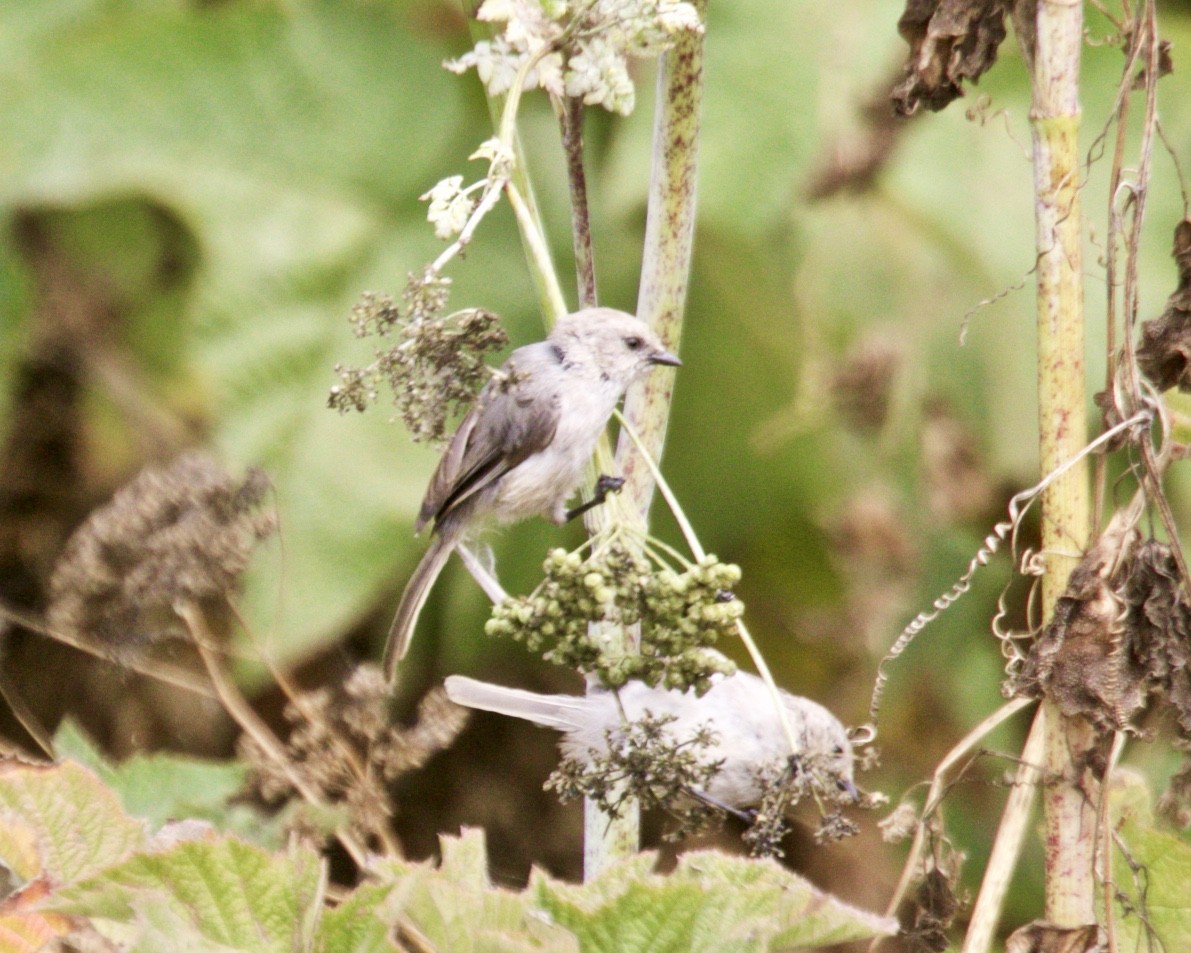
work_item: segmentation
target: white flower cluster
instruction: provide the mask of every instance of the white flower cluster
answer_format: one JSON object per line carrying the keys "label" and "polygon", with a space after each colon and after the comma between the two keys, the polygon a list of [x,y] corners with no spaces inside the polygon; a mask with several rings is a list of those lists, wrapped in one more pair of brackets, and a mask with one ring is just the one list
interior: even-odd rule
{"label": "white flower cluster", "polygon": [[587,105],[599,105],[613,112],[628,114],[634,108],[635,92],[628,71],[628,58],[655,55],[666,49],[680,32],[701,32],[703,28],[693,4],[683,0],[484,0],[477,13],[479,20],[504,24],[501,34],[490,41],[480,41],[471,52],[443,64],[457,74],[474,67],[491,96],[500,95],[510,90],[520,70],[532,59],[533,64],[524,77],[524,89],[540,87],[555,95],[582,98]]}
{"label": "white flower cluster", "polygon": [[441,239],[450,238],[461,233],[478,205],[473,194],[489,185],[495,176],[506,175],[514,157],[509,150],[498,138],[490,138],[481,144],[469,158],[487,160],[490,164],[489,175],[464,188],[462,175],[451,176],[441,180],[427,192],[420,196],[420,200],[429,202],[427,220],[435,226],[436,236]]}
{"label": "white flower cluster", "polygon": [[429,201],[427,216],[428,221],[435,226],[435,233],[438,238],[443,239],[449,238],[459,233],[466,224],[475,206],[475,202],[471,194],[478,186],[482,186],[483,182],[475,183],[467,189],[462,188],[463,178],[460,174],[442,179],[428,192],[419,197],[421,201]]}

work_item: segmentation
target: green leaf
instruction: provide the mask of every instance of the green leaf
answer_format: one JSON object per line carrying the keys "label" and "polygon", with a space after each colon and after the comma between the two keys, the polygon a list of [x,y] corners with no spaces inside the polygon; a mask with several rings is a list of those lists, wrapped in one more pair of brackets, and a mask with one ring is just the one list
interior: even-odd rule
{"label": "green leaf", "polygon": [[90,770],[71,762],[45,767],[8,762],[0,764],[0,860],[27,880],[34,876],[48,877],[53,883],[72,882],[117,862],[146,843],[145,824],[127,817],[116,796]]}
{"label": "green leaf", "polygon": [[1114,846],[1112,865],[1116,898],[1115,907],[1117,949],[1142,950],[1150,948],[1173,950],[1183,948],[1191,932],[1191,845],[1178,835],[1155,827],[1148,800],[1148,790],[1144,781],[1131,779],[1123,772],[1117,771],[1126,778],[1112,793],[1113,813],[1123,817],[1117,828],[1118,841]]}
{"label": "green leaf", "polygon": [[299,850],[276,856],[234,838],[188,842],[158,853],[141,853],[82,882],[62,889],[51,907],[60,912],[136,926],[142,938],[163,932],[197,939],[206,948],[278,953],[311,949],[323,902],[324,868],[316,853]]}
{"label": "green leaf", "polygon": [[390,892],[391,886],[366,885],[358,888],[332,910],[327,911],[320,921],[316,949],[321,953],[375,953],[394,950],[387,938],[390,931],[378,914],[377,909]]}
{"label": "green leaf", "polygon": [[228,802],[243,789],[247,770],[245,765],[235,762],[220,762],[184,757],[170,754],[134,755],[117,765],[108,762],[73,720],[67,719],[59,728],[54,737],[55,750],[61,755],[78,761],[95,771],[120,800],[128,814],[146,820],[155,830],[171,820],[200,818],[210,820],[222,827],[228,813]]}
{"label": "green leaf", "polygon": [[[143,358],[192,383],[173,412],[188,417],[205,407],[215,442],[236,462],[264,466],[275,481],[284,543],[250,575],[244,602],[254,633],[280,662],[324,645],[371,610],[415,544],[409,532],[433,458],[412,450],[381,407],[362,418],[341,418],[324,406],[336,362],[368,361],[372,354],[352,338],[346,316],[363,289],[400,291],[407,275],[439,252],[417,197],[442,176],[468,167],[466,157],[488,132],[486,118],[464,123],[467,85],[440,68],[442,59],[459,51],[426,24],[423,5],[346,4],[324,5],[113,3],[102,0],[44,0],[33,17],[24,3],[0,2],[0,33],[12,55],[0,60],[0,208],[49,207],[86,218],[85,227],[56,229],[90,269],[117,276],[133,341],[143,344]],[[457,270],[456,300],[507,308],[524,301],[527,284],[506,214],[482,229],[488,245]],[[141,294],[170,259],[141,226],[164,218],[180,232],[188,273],[163,294]],[[19,273],[0,255],[0,309],[17,316],[23,298]],[[17,318],[0,328],[0,341],[12,341]],[[155,351],[174,349],[182,369]],[[159,380],[152,385],[164,393],[178,384]]]}
{"label": "green leaf", "polygon": [[517,953],[524,950],[545,953],[578,953],[579,947],[572,935],[542,917],[527,892],[517,893],[491,886],[487,874],[487,853],[482,830],[465,830],[460,838],[442,837],[443,867],[394,861],[377,872],[391,883],[390,893],[379,906],[382,918],[399,929],[406,924],[425,937],[433,948],[460,953]]}
{"label": "green leaf", "polygon": [[654,951],[722,953],[796,949],[889,935],[897,931],[897,921],[857,909],[823,892],[771,860],[752,860],[708,851],[684,854],[673,874],[665,876],[649,873],[654,857],[644,854],[612,867],[588,885],[567,885],[536,874],[529,890],[552,919],[576,933],[584,953]]}
{"label": "green leaf", "polygon": [[482,833],[468,830],[460,839],[444,838],[442,867],[395,862],[384,868],[392,884],[390,895],[378,904],[383,919],[411,924],[437,948],[461,951],[532,949],[581,950],[585,953],[722,953],[787,950],[890,935],[897,931],[897,921],[857,909],[819,890],[775,863],[705,852],[684,855],[672,875],[651,873],[657,856],[643,853],[622,861],[588,884],[567,884],[535,871],[526,892],[516,894],[492,887],[487,878],[487,862]]}

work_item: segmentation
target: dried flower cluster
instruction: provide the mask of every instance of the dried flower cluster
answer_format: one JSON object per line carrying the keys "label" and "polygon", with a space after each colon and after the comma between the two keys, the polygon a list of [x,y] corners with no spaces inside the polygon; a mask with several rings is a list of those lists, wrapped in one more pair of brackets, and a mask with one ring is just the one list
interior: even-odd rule
{"label": "dried flower cluster", "polygon": [[[716,776],[724,769],[725,761],[710,754],[723,748],[711,722],[683,731],[676,715],[648,712],[605,731],[603,747],[563,758],[545,786],[556,791],[563,801],[586,796],[612,817],[618,816],[630,799],[637,799],[643,807],[663,810],[676,824],[665,836],[673,840],[716,826],[728,812],[748,823],[744,838],[754,856],[781,856],[790,811],[806,797],[836,808],[822,814],[815,838],[820,842],[839,840],[857,833],[857,824],[845,818],[837,806],[857,804],[852,786],[841,784],[838,754],[807,752],[754,767],[755,786],[762,794],[757,809],[745,812],[719,803],[706,792],[713,790]],[[868,797],[860,806],[873,807],[877,801]]]}
{"label": "dried flower cluster", "polygon": [[607,729],[605,751],[590,750],[585,757],[564,757],[546,783],[547,789],[555,790],[563,801],[584,797],[592,799],[609,817],[618,817],[627,803],[636,798],[644,808],[661,808],[679,823],[671,836],[676,837],[705,827],[719,814],[709,803],[692,797],[692,793],[706,788],[720,768],[722,762],[706,759],[706,751],[715,744],[715,734],[706,724],[687,737],[677,737],[668,727],[678,719],[673,715],[656,716],[647,712],[643,717],[619,727]]}
{"label": "dried flower cluster", "polygon": [[[665,566],[659,568],[618,541],[595,549],[588,558],[559,549],[552,550],[544,564],[545,578],[529,596],[507,598],[495,607],[484,631],[493,636],[511,636],[555,663],[598,675],[605,686],[618,687],[636,678],[651,686],[706,692],[712,674],[731,671],[730,663],[707,649],[722,637],[733,635],[744,608],[731,590],[740,580],[740,568],[709,555],[679,573]],[[612,654],[600,638],[598,622],[641,627],[638,652]]]}
{"label": "dried flower cluster", "polygon": [[234,479],[207,453],[189,452],[167,465],[147,467],[106,505],[94,512],[70,538],[51,578],[48,620],[51,628],[97,639],[114,648],[185,634],[173,609],[178,602],[202,603],[225,599],[234,589],[258,542],[275,530],[274,514],[260,511],[270,485],[263,471],[251,469],[243,480]]}
{"label": "dried flower cluster", "polygon": [[[385,838],[392,811],[385,786],[401,775],[422,766],[434,754],[450,745],[466,723],[468,711],[451,703],[440,688],[429,692],[419,704],[417,723],[403,730],[392,725],[390,687],[377,665],[361,665],[346,681],[340,694],[324,688],[299,695],[286,707],[285,716],[293,726],[286,743],[289,770],[299,772],[306,783],[340,814],[351,831],[364,842]],[[297,798],[292,775],[257,747],[249,734],[241,737],[241,754],[252,768],[251,786],[268,802]]]}
{"label": "dried flower cluster", "polygon": [[376,351],[376,359],[363,369],[335,365],[341,382],[331,389],[328,405],[342,413],[353,409],[361,412],[377,399],[381,385],[386,383],[413,439],[436,443],[443,440],[449,420],[468,406],[491,375],[485,358],[507,346],[508,338],[496,315],[478,307],[444,315],[450,280],[427,272],[411,277],[399,307],[389,295],[366,292],[353,310],[352,324],[358,337],[373,336],[396,339],[390,347]]}
{"label": "dried flower cluster", "polygon": [[529,66],[524,79],[525,88],[539,87],[556,96],[580,98],[585,103],[628,115],[635,105],[635,90],[628,70],[628,58],[656,55],[670,46],[679,33],[703,29],[693,4],[680,0],[504,0],[484,0],[476,14],[479,20],[503,25],[498,36],[478,43],[472,51],[444,65],[458,74],[473,67],[492,97],[508,92],[522,69]]}
{"label": "dried flower cluster", "polygon": [[828,806],[833,808],[822,813],[814,835],[817,843],[830,843],[855,835],[859,829],[858,824],[842,815],[841,805],[874,807],[883,800],[874,795],[861,795],[859,800],[851,787],[842,785],[838,770],[838,757],[824,752],[805,752],[782,761],[761,765],[757,769],[757,785],[764,793],[760,803],[743,838],[754,856],[782,856],[781,841],[788,831],[788,817],[791,810],[804,799],[811,798],[822,808]]}

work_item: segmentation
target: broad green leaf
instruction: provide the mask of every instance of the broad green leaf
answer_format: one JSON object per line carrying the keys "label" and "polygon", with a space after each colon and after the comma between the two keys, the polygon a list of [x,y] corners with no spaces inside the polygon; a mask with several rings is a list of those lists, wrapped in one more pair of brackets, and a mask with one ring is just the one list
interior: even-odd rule
{"label": "broad green leaf", "polygon": [[1114,908],[1117,949],[1142,950],[1152,947],[1169,950],[1182,949],[1191,933],[1191,844],[1174,833],[1156,826],[1149,800],[1149,789],[1145,780],[1127,770],[1118,770],[1114,776],[1114,787],[1110,795],[1112,814],[1118,818],[1112,864],[1116,900]]}
{"label": "broad green leaf", "polygon": [[27,874],[31,857],[27,849],[32,837],[36,846],[37,875],[48,878],[52,884],[73,882],[119,861],[146,842],[145,824],[126,815],[116,796],[92,772],[71,761],[45,767],[6,762],[0,766],[0,851],[23,845],[18,857],[0,856],[0,860],[16,869],[19,864]]}
{"label": "broad green leaf", "polygon": [[[0,3],[0,32],[15,50],[0,66],[0,208],[49,207],[87,219],[84,227],[63,226],[71,251],[101,272],[119,276],[131,334],[149,364],[171,349],[187,372],[186,414],[204,406],[216,442],[233,461],[264,466],[276,482],[283,541],[251,576],[245,601],[255,635],[278,660],[311,651],[359,619],[392,584],[399,560],[414,546],[408,530],[432,462],[428,453],[412,451],[381,406],[361,419],[339,417],[324,406],[335,362],[367,362],[373,355],[352,338],[346,316],[363,289],[400,292],[407,274],[439,253],[416,196],[451,171],[483,172],[465,158],[488,132],[483,116],[467,130],[463,105],[468,86],[441,69],[441,60],[457,50],[437,37],[418,5],[198,5],[45,0],[31,18],[26,3]],[[476,250],[460,273],[456,301],[502,308],[530,299],[506,214],[481,230],[491,247]],[[155,277],[128,248],[154,252],[152,244],[124,240],[139,231],[137,203],[181,229],[192,275],[164,293],[145,284]],[[19,327],[21,279],[0,260],[0,342],[13,340]],[[161,379],[156,387],[177,390],[177,381]]]}
{"label": "broad green leaf", "polygon": [[311,851],[273,855],[234,838],[218,840],[190,841],[159,853],[141,853],[86,880],[60,890],[52,906],[56,911],[128,924],[148,933],[182,926],[212,948],[219,946],[234,950],[284,953],[311,949],[323,901],[324,872],[320,859]]}
{"label": "broad green leaf", "polygon": [[319,953],[377,953],[394,949],[387,939],[389,929],[378,913],[378,908],[390,891],[390,886],[365,885],[356,889],[333,909],[326,912],[319,922],[316,948]]}
{"label": "broad green leaf", "polygon": [[897,921],[855,908],[821,891],[771,860],[752,860],[708,851],[684,854],[674,872],[665,876],[647,873],[646,854],[610,868],[591,884],[567,885],[536,874],[529,890],[554,921],[575,932],[585,953],[655,951],[722,953],[796,949],[895,934]]}
{"label": "broad green leaf", "polygon": [[109,763],[75,722],[68,719],[59,728],[54,737],[55,750],[62,756],[81,762],[96,772],[107,787],[115,793],[129,814],[146,820],[155,830],[170,820],[202,818],[219,819],[227,809],[227,802],[243,788],[247,767],[237,762],[217,762],[168,754],[134,755],[117,765]]}
{"label": "broad green leaf", "polygon": [[6,897],[0,915],[0,951],[7,953],[33,953],[44,948],[51,939],[69,933],[73,928],[71,921],[60,914],[46,913],[39,909],[40,902],[45,899],[50,889],[43,879],[25,886],[19,893]]}
{"label": "broad green leaf", "polygon": [[443,866],[393,861],[377,872],[391,884],[388,895],[378,906],[382,919],[389,924],[407,923],[428,939],[432,948],[461,953],[517,953],[524,950],[545,953],[580,953],[574,936],[540,915],[527,892],[518,893],[491,886],[487,874],[487,853],[482,830],[465,830],[460,838],[442,837]]}
{"label": "broad green leaf", "polygon": [[586,884],[567,884],[535,871],[526,892],[518,894],[493,888],[488,881],[486,853],[481,832],[467,831],[460,839],[444,838],[442,867],[395,862],[385,867],[392,886],[389,896],[377,904],[384,920],[406,919],[439,948],[463,951],[518,949],[505,944],[523,936],[524,949],[572,949],[590,953],[635,953],[718,953],[789,950],[894,934],[897,922],[853,907],[820,891],[772,861],[756,861],[707,851],[684,855],[674,873],[664,876],[651,872],[657,856],[645,853],[623,860]]}

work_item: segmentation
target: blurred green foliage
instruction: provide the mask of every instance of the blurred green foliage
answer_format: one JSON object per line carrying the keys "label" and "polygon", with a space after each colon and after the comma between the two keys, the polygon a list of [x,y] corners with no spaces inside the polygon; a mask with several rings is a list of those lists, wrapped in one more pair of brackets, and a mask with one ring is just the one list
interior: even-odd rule
{"label": "blurred green foliage", "polygon": [[[381,631],[422,545],[409,534],[434,453],[411,445],[382,409],[343,418],[324,408],[334,364],[370,358],[348,329],[347,312],[362,290],[399,291],[407,275],[440,250],[416,198],[443,176],[468,171],[466,157],[490,131],[475,77],[453,78],[439,64],[468,47],[467,27],[455,3],[126,0],[0,0],[0,414],[11,410],[13,374],[37,338],[46,285],[28,230],[75,269],[93,277],[117,319],[89,353],[88,446],[99,472],[131,471],[144,455],[144,435],[130,405],[191,424],[235,463],[263,465],[276,484],[282,541],[262,557],[243,599],[248,618],[274,660],[294,661],[336,644],[364,619]],[[829,155],[864,138],[860,107],[889,82],[904,48],[896,36],[897,0],[820,4],[746,0],[711,5],[697,251],[665,469],[708,549],[742,566],[749,619],[785,686],[829,701],[845,722],[863,721],[876,661],[903,625],[960,574],[1011,492],[1036,481],[1032,268],[1034,258],[1027,79],[1010,43],[980,88],[945,112],[906,123],[871,188],[812,203],[805,191]],[[965,601],[933,625],[893,672],[881,729],[886,766],[875,784],[893,792],[922,777],[950,743],[999,703],[1000,656],[987,624],[1008,568],[1003,556]],[[601,295],[607,304],[633,307],[650,151],[650,96],[628,120],[589,116],[590,184]],[[1085,143],[1093,162],[1085,192],[1090,380],[1102,379],[1107,158],[1094,140],[1105,124],[1123,64],[1113,45],[1086,49]],[[501,312],[518,344],[540,333],[512,216],[504,209],[485,222],[454,277],[453,303]],[[492,649],[482,637],[483,596],[457,568],[444,575],[415,651],[449,669],[474,668]],[[1157,154],[1141,260],[1143,317],[1155,315],[1174,285],[1169,236],[1184,211],[1172,162]],[[558,262],[570,260],[566,192],[553,114],[529,96],[522,132]],[[495,542],[502,577],[513,592],[532,586],[558,529],[532,523],[510,529]],[[1178,71],[1160,84],[1164,133],[1185,164],[1191,156],[1191,95]],[[960,841],[980,858],[1000,799],[983,788],[953,820]],[[1191,48],[1191,19],[1172,8],[1162,23],[1176,50]],[[930,435],[967,454],[968,470],[946,457],[932,469]],[[127,376],[117,394],[103,372],[114,354]],[[859,374],[872,353],[886,359],[888,376]],[[1185,475],[1174,473],[1174,497],[1186,500]],[[660,533],[676,541],[669,519],[659,513]],[[1006,733],[990,745],[1013,750]]]}

